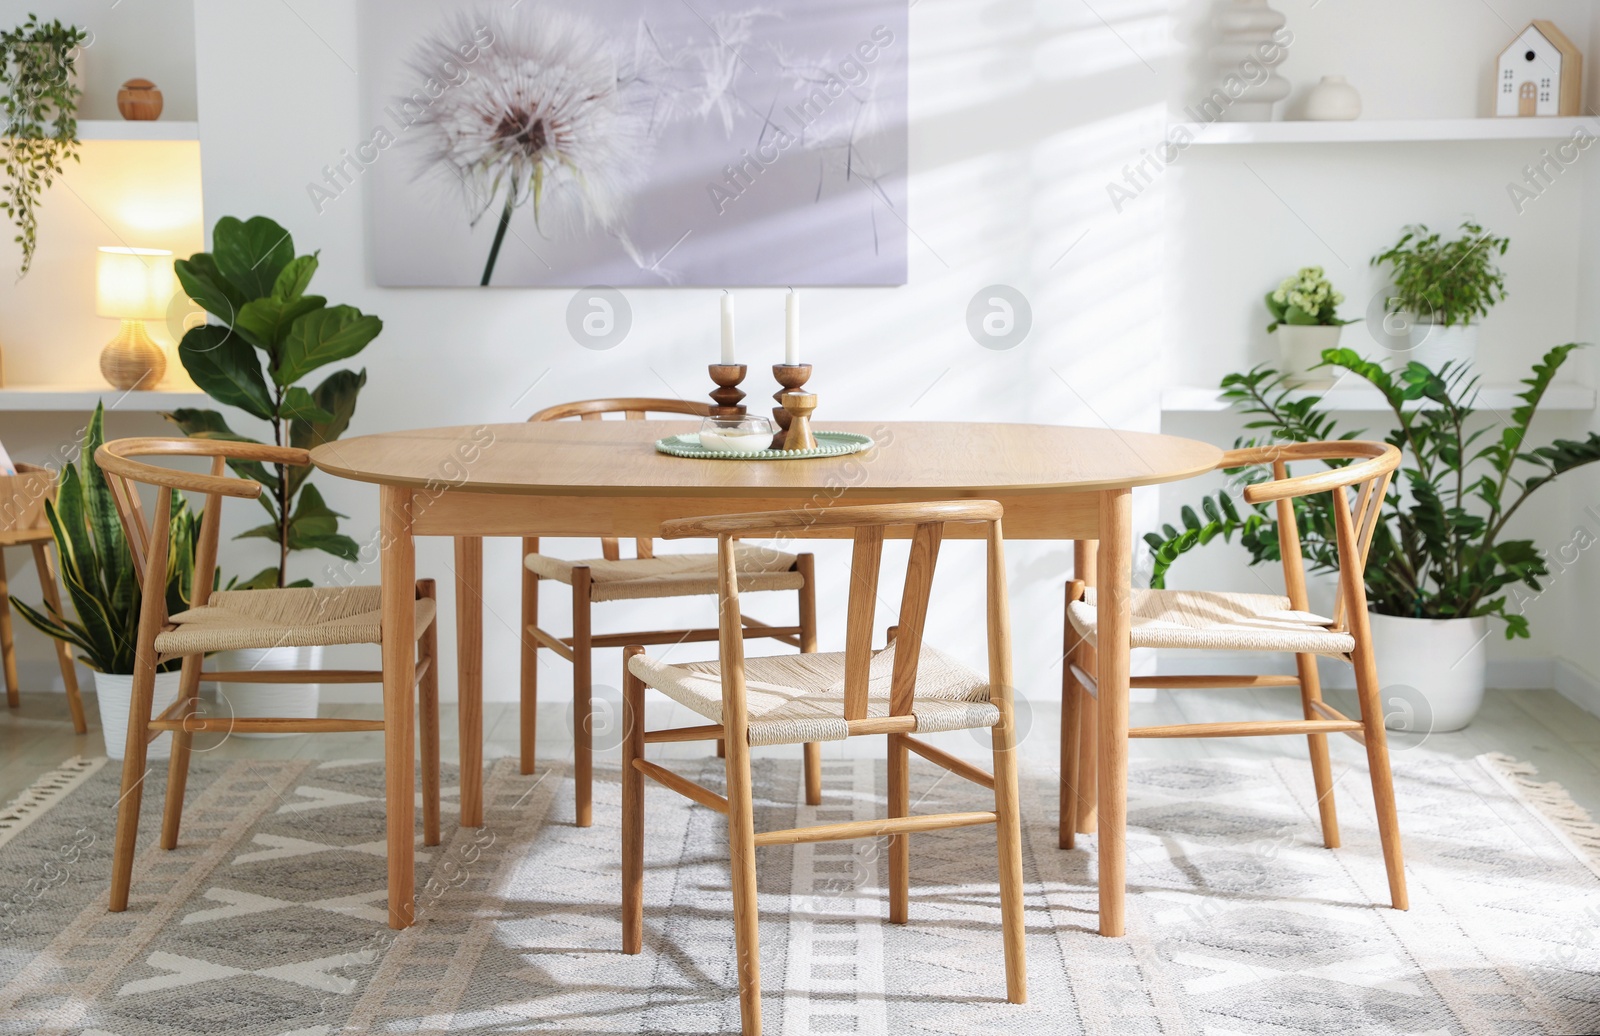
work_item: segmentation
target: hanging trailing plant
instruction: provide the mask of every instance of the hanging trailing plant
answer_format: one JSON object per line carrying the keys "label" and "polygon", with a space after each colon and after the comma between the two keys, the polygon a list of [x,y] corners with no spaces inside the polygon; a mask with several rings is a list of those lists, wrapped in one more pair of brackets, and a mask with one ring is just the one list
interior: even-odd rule
{"label": "hanging trailing plant", "polygon": [[37,242],[37,210],[43,193],[63,171],[66,160],[79,160],[76,113],[80,90],[71,82],[78,51],[87,38],[87,32],[75,26],[65,26],[58,20],[42,23],[31,13],[23,25],[0,34],[0,145],[3,149],[4,182],[0,184],[0,207],[17,227],[15,239],[22,251],[19,278],[29,273]]}

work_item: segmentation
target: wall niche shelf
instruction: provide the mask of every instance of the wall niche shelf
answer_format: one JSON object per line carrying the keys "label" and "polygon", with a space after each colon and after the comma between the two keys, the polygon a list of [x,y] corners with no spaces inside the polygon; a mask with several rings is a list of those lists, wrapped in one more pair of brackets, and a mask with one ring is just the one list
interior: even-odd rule
{"label": "wall niche shelf", "polygon": [[198,122],[157,120],[145,121],[110,120],[81,120],[77,123],[79,141],[197,141],[199,137]]}
{"label": "wall niche shelf", "polygon": [[104,401],[107,412],[154,412],[205,404],[207,399],[204,393],[194,389],[174,388],[160,388],[148,391],[124,391],[108,386],[56,386],[34,385],[0,387],[0,412],[92,412],[97,402]]}
{"label": "wall niche shelf", "polygon": [[[1322,409],[1332,411],[1377,413],[1388,412],[1387,404],[1376,389],[1364,384],[1337,384],[1331,387],[1297,390],[1290,395],[1293,400],[1315,395],[1322,396]],[[1162,389],[1161,408],[1164,413],[1201,413],[1230,411],[1219,388],[1195,386],[1175,386]],[[1540,413],[1552,411],[1593,411],[1596,404],[1596,390],[1590,387],[1568,384],[1554,384],[1547,390],[1540,407]],[[1516,394],[1525,390],[1523,385],[1480,386],[1475,409],[1479,411],[1508,411],[1521,403]]]}
{"label": "wall niche shelf", "polygon": [[1600,118],[1580,117],[1506,117],[1451,119],[1174,123],[1168,126],[1168,140],[1180,128],[1188,132],[1193,146],[1260,144],[1373,143],[1418,143],[1475,141],[1550,140],[1570,138],[1580,127],[1600,138]]}

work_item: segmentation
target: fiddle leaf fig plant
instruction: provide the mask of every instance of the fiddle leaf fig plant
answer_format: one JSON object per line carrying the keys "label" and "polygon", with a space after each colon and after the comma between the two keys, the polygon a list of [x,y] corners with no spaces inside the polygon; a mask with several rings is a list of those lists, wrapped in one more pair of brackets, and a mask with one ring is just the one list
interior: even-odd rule
{"label": "fiddle leaf fig plant", "polygon": [[76,109],[80,90],[71,82],[79,50],[87,37],[87,31],[55,21],[42,23],[31,13],[23,25],[0,33],[0,157],[5,175],[0,185],[0,208],[18,228],[14,240],[21,248],[19,279],[29,272],[37,245],[37,212],[42,195],[63,171],[66,160],[78,161]]}
{"label": "fiddle leaf fig plant", "polygon": [[[318,369],[356,355],[382,331],[382,320],[348,305],[329,306],[326,298],[305,293],[318,267],[318,253],[296,256],[291,234],[271,219],[259,216],[244,221],[226,216],[214,227],[212,251],[197,253],[173,265],[184,291],[217,321],[189,330],[179,344],[179,358],[196,384],[217,402],[237,408],[271,426],[272,443],[308,449],[338,439],[348,427],[367,373],[340,368],[309,389],[299,382]],[[320,550],[350,561],[358,556],[358,544],[338,531],[339,514],[328,507],[316,486],[308,482],[309,468],[229,460],[234,473],[261,483],[267,491],[259,499],[270,521],[241,533],[237,538],[265,538],[278,546],[278,563],[235,586],[253,588],[311,585],[308,580],[287,584],[287,564],[291,551]],[[220,412],[182,408],[164,416],[193,437],[257,442],[233,431]]]}
{"label": "fiddle leaf fig plant", "polygon": [[[1524,587],[1538,592],[1550,568],[1532,540],[1511,536],[1511,521],[1534,493],[1567,471],[1600,461],[1600,433],[1534,447],[1525,440],[1544,395],[1577,343],[1552,347],[1523,380],[1518,405],[1497,426],[1473,419],[1477,384],[1464,367],[1446,366],[1436,372],[1415,361],[1396,373],[1345,348],[1324,351],[1322,365],[1357,375],[1381,392],[1394,420],[1383,438],[1404,455],[1375,530],[1365,574],[1369,608],[1383,615],[1438,619],[1493,615],[1504,621],[1507,639],[1529,636]],[[1260,366],[1222,379],[1223,395],[1255,434],[1236,445],[1247,446],[1366,437],[1363,431],[1338,432],[1334,419],[1319,409],[1320,397],[1292,391],[1277,370]],[[1248,505],[1225,489],[1201,501],[1204,520],[1189,506],[1181,509],[1182,530],[1170,525],[1145,537],[1155,562],[1151,587],[1164,587],[1168,571],[1183,553],[1237,533],[1253,564],[1281,560],[1274,505]],[[1293,501],[1304,557],[1314,571],[1337,571],[1338,556],[1331,496],[1321,493]],[[1230,471],[1238,486],[1272,478],[1270,467]]]}

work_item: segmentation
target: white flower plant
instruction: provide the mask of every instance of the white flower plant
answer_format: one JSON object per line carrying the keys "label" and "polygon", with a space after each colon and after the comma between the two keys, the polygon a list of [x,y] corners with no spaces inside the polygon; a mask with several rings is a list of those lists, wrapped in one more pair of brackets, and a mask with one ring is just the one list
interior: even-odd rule
{"label": "white flower plant", "polygon": [[1284,279],[1276,289],[1265,296],[1265,304],[1273,319],[1266,329],[1270,333],[1276,331],[1280,325],[1311,326],[1340,326],[1357,321],[1341,319],[1336,314],[1336,308],[1345,301],[1345,296],[1334,289],[1321,266],[1302,267],[1294,276]]}

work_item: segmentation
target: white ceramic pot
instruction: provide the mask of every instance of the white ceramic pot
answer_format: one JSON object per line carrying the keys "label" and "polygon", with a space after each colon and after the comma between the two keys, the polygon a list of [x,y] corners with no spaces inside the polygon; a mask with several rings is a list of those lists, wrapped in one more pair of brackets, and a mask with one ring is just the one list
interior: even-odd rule
{"label": "white ceramic pot", "polygon": [[[93,678],[106,754],[110,759],[119,760],[125,758],[126,743],[133,678],[132,674],[113,674],[94,672]],[[181,673],[176,671],[168,673],[157,673],[155,682],[152,715],[157,715],[176,700],[179,692]],[[147,746],[147,758],[165,758],[170,755],[171,739],[170,734],[164,733]]]}
{"label": "white ceramic pot", "polygon": [[1323,351],[1338,347],[1344,325],[1297,325],[1281,324],[1274,333],[1279,344],[1282,372],[1290,383],[1296,385],[1331,385],[1334,379],[1328,369],[1312,371],[1312,367],[1321,362]]}
{"label": "white ceramic pot", "polygon": [[1485,689],[1488,618],[1424,619],[1373,614],[1369,616],[1386,724],[1392,730],[1423,734],[1456,731],[1468,726],[1480,707]]}
{"label": "white ceramic pot", "polygon": [[1342,76],[1325,76],[1308,93],[1305,103],[1304,119],[1316,121],[1345,121],[1357,119],[1363,110],[1359,92]]}
{"label": "white ceramic pot", "polygon": [[[317,716],[321,686],[314,683],[231,683],[217,684],[217,715],[262,718],[294,717],[307,718]],[[207,666],[209,670],[222,672],[303,670],[322,668],[322,647],[279,647],[264,649],[243,649],[216,653]],[[233,734],[243,738],[270,738],[292,736],[288,734]]]}
{"label": "white ceramic pot", "polygon": [[1418,362],[1433,371],[1440,371],[1447,362],[1456,365],[1475,363],[1478,344],[1478,324],[1460,324],[1448,326],[1420,322],[1412,324],[1409,330],[1409,350],[1390,350],[1395,367],[1402,367],[1409,362]]}

